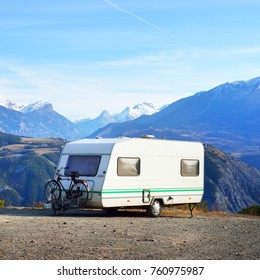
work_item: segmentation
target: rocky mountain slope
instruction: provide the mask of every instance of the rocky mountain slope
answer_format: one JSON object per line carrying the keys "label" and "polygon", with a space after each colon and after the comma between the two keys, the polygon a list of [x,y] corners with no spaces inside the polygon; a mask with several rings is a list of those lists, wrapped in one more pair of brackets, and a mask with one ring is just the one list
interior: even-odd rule
{"label": "rocky mountain slope", "polygon": [[0,200],[5,200],[5,205],[32,206],[34,201],[44,201],[43,192],[43,186],[46,181],[54,176],[54,167],[58,160],[61,149],[64,143],[61,139],[45,139],[23,138],[3,133],[0,133]]}
{"label": "rocky mountain slope", "polygon": [[260,170],[250,166],[240,161],[226,153],[210,145],[205,145],[205,187],[204,200],[206,201],[207,205],[210,210],[222,210],[230,212],[237,212],[252,205],[260,205]]}

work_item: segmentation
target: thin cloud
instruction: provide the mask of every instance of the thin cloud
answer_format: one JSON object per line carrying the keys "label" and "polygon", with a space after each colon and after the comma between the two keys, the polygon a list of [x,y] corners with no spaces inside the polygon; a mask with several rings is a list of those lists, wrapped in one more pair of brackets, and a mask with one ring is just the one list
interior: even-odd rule
{"label": "thin cloud", "polygon": [[172,34],[171,34],[165,30],[154,24],[138,16],[137,15],[126,10],[113,3],[112,2],[107,0],[103,0],[103,1],[120,11],[129,15],[146,24],[152,27],[165,34],[167,34],[167,35],[172,37]]}

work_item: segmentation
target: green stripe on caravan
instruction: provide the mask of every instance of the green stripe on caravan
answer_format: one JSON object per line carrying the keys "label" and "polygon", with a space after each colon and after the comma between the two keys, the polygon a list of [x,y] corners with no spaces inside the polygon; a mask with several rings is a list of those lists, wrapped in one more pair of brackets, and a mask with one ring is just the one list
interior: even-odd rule
{"label": "green stripe on caravan", "polygon": [[[149,189],[151,193],[169,192],[203,192],[203,189],[201,188],[192,188],[186,189],[182,188],[177,189],[177,188],[175,189]],[[143,189],[110,189],[112,190],[108,190],[102,191],[102,194],[108,194],[125,193],[142,193]]]}

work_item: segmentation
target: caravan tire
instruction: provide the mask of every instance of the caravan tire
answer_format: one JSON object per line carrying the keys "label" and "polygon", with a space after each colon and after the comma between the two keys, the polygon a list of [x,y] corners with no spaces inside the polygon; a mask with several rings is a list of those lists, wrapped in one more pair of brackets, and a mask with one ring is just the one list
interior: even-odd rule
{"label": "caravan tire", "polygon": [[108,216],[114,216],[118,214],[118,208],[105,208],[105,211]]}
{"label": "caravan tire", "polygon": [[161,201],[157,200],[153,200],[152,204],[147,207],[147,214],[151,217],[159,217],[161,213],[163,205],[162,207],[162,205]]}

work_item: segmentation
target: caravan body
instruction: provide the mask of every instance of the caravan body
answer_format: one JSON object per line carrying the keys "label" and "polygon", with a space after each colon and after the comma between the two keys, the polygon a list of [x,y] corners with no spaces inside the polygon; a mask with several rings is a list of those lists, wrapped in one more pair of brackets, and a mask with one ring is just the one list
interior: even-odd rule
{"label": "caravan body", "polygon": [[154,201],[159,201],[160,206],[176,204],[199,203],[202,199],[204,188],[204,148],[201,143],[195,142],[163,140],[139,138],[113,138],[111,139],[85,139],[68,143],[65,146],[62,152],[59,164],[59,168],[65,168],[65,175],[72,171],[78,171],[82,180],[86,180],[89,188],[89,197],[86,207],[91,208],[112,208],[142,206],[149,206],[154,205]]}

